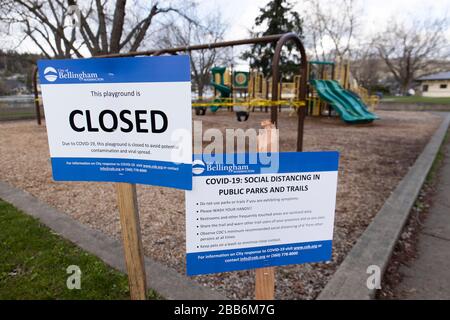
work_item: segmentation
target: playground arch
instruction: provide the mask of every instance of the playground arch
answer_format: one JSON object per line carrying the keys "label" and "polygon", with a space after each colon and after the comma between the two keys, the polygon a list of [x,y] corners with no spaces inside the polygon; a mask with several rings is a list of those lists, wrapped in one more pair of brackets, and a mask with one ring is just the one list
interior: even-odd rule
{"label": "playground arch", "polygon": [[[176,55],[180,53],[186,53],[190,55],[191,51],[200,50],[211,49],[253,44],[265,44],[272,43],[276,44],[275,51],[272,61],[272,101],[277,101],[279,96],[278,87],[280,76],[280,67],[279,69],[283,46],[292,41],[296,46],[301,55],[299,71],[300,79],[300,84],[298,88],[298,96],[300,101],[306,101],[307,89],[307,72],[308,64],[305,49],[301,40],[297,34],[293,33],[286,33],[284,34],[270,35],[257,38],[253,38],[194,45],[177,47],[162,49],[111,54],[95,56],[94,58],[125,57],[148,56],[157,56],[165,54]],[[297,125],[297,151],[302,151],[303,147],[303,140],[304,122],[307,111],[306,107],[301,107],[297,109],[298,122]],[[37,65],[33,70],[33,87],[37,124],[41,126],[41,113],[38,86]],[[271,122],[278,127],[278,108],[275,103],[271,107]]]}

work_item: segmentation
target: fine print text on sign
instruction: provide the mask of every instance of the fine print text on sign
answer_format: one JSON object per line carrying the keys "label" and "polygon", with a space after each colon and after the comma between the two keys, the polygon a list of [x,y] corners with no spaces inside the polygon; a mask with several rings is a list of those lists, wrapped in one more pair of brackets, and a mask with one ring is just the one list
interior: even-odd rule
{"label": "fine print text on sign", "polygon": [[186,191],[186,219],[187,275],[196,275],[292,264],[326,261],[331,259],[339,157],[338,152],[305,152],[303,153],[278,153],[271,156],[278,156],[278,165],[272,171],[259,164],[249,164],[249,155],[245,155],[247,163],[220,164],[203,161],[200,154],[194,157],[193,191]]}
{"label": "fine print text on sign", "polygon": [[186,189],[191,189],[192,181],[191,92],[189,56],[172,56],[168,57],[100,58],[69,60],[40,60],[38,64],[54,179],[61,181],[100,181],[138,183]]}

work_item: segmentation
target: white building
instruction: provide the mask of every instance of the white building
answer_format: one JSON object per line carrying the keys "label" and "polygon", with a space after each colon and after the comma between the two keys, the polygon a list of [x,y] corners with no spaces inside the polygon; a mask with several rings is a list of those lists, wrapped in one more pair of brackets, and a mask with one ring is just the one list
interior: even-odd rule
{"label": "white building", "polygon": [[441,72],[434,74],[430,75],[421,77],[417,79],[415,79],[421,83],[420,89],[421,89],[422,96],[427,97],[450,97],[450,72]]}

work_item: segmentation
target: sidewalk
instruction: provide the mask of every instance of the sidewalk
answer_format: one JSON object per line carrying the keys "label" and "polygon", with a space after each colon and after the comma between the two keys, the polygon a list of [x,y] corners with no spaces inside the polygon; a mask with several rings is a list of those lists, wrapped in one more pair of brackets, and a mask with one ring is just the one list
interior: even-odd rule
{"label": "sidewalk", "polygon": [[438,174],[439,179],[436,192],[433,196],[432,203],[428,216],[424,223],[424,227],[419,234],[418,249],[418,258],[409,266],[404,266],[399,270],[404,276],[403,280],[396,290],[401,293],[400,299],[450,299],[450,141],[444,147],[444,160]]}

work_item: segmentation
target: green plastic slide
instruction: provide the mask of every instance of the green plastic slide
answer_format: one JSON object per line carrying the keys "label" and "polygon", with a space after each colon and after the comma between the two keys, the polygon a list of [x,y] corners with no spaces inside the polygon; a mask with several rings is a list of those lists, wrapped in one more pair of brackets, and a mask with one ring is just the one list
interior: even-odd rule
{"label": "green plastic slide", "polygon": [[315,88],[320,98],[331,105],[343,120],[348,123],[369,123],[380,118],[369,111],[364,103],[355,95],[349,91],[345,90],[337,81],[331,80],[312,80],[311,83]]}
{"label": "green plastic slide", "polygon": [[[221,99],[222,98],[229,98],[231,94],[231,88],[230,88],[227,86],[219,84],[212,82],[211,84],[216,90],[220,92],[220,98],[219,98],[214,99],[213,103],[214,102],[224,102],[227,100]],[[221,107],[212,105],[211,108],[210,106],[212,112],[215,112]]]}

